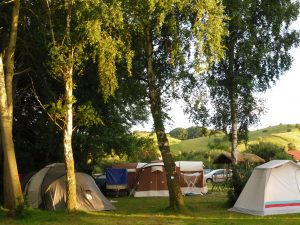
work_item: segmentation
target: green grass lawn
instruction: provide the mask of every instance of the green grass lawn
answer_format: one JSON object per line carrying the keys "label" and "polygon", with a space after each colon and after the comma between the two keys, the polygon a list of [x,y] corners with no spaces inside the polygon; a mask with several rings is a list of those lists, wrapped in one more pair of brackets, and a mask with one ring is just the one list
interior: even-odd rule
{"label": "green grass lawn", "polygon": [[11,219],[4,216],[4,211],[0,211],[0,224],[7,225],[63,225],[67,224],[74,225],[88,225],[92,224],[105,225],[164,225],[168,224],[175,225],[194,225],[198,224],[205,225],[209,225],[216,224],[220,225],[231,224],[249,225],[272,224],[300,224],[300,214],[293,214],[273,216],[262,217],[240,214],[227,211],[226,200],[226,193],[222,192],[215,192],[202,196],[190,196],[185,198],[187,207],[181,213],[174,213],[166,210],[168,203],[168,198],[163,197],[159,198],[129,198],[125,197],[119,198],[113,198],[114,204],[118,209],[113,212],[106,212],[94,213],[80,212],[69,214],[63,212],[59,212],[36,210],[29,210],[27,217],[16,219]]}

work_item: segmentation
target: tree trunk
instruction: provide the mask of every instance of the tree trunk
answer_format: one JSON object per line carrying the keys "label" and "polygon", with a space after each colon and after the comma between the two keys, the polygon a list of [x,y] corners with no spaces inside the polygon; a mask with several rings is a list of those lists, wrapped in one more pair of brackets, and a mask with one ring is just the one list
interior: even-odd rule
{"label": "tree trunk", "polygon": [[237,157],[238,151],[237,147],[238,137],[238,131],[237,126],[238,128],[237,113],[237,108],[236,99],[233,93],[231,93],[230,96],[230,102],[231,120],[231,154],[232,162],[233,164],[237,164]]}
{"label": "tree trunk", "polygon": [[73,82],[72,78],[73,74],[73,70],[71,66],[65,78],[65,93],[66,107],[67,109],[65,117],[65,124],[63,132],[64,142],[64,151],[66,170],[66,196],[67,210],[70,212],[76,210],[76,182],[74,168],[74,161],[72,147],[72,143],[73,121]]}
{"label": "tree trunk", "polygon": [[12,15],[11,30],[9,39],[9,43],[6,49],[6,53],[4,61],[5,76],[5,82],[6,86],[5,86],[7,98],[7,107],[9,115],[9,116],[13,118],[13,88],[14,64],[14,57],[16,45],[17,36],[18,24],[19,17],[20,1],[18,0],[14,0],[14,5]]}
{"label": "tree trunk", "polygon": [[[227,73],[227,75],[231,85],[228,89],[230,106],[230,110],[231,130],[231,156],[232,162],[233,164],[237,164],[237,157],[238,151],[237,147],[238,139],[238,129],[237,108],[237,85],[235,75],[235,45],[236,41],[234,37],[227,37],[227,42],[228,49],[227,47],[226,54],[227,54],[229,59],[229,63]],[[236,28],[235,28],[233,24],[230,23],[228,29],[229,33],[234,33]]]}
{"label": "tree trunk", "polygon": [[[66,169],[66,200],[68,213],[69,212],[75,211],[77,207],[76,194],[76,183],[74,165],[74,161],[72,147],[73,118],[73,65],[74,57],[72,48],[70,47],[67,59],[68,61],[68,68],[66,68],[66,74],[64,74],[65,90],[65,104],[66,108],[65,121],[63,132],[64,142],[64,153]],[[67,11],[66,24],[66,37],[68,43],[71,38],[70,36],[72,7],[73,1],[69,0],[65,2]]]}
{"label": "tree trunk", "polygon": [[14,65],[14,57],[16,44],[18,24],[19,16],[20,2],[19,0],[15,0],[12,13],[11,24],[11,28],[8,45],[4,52],[6,52],[4,65],[2,55],[0,55],[0,114],[1,132],[3,151],[3,179],[4,201],[5,207],[12,210],[13,209],[20,204],[23,204],[23,197],[20,183],[19,179],[14,146],[12,133],[13,119],[13,87]]}
{"label": "tree trunk", "polygon": [[179,182],[179,177],[176,171],[176,166],[173,158],[170,151],[170,148],[166,133],[165,132],[162,109],[161,108],[161,100],[160,93],[158,89],[156,84],[156,80],[153,68],[153,50],[152,39],[149,28],[146,28],[145,31],[146,38],[145,43],[145,50],[147,62],[147,69],[148,83],[150,103],[151,107],[151,111],[154,123],[154,126],[158,142],[159,148],[163,158],[164,166],[166,171],[167,181],[169,192],[169,207],[174,210],[178,210],[184,207],[184,201]]}
{"label": "tree trunk", "polygon": [[9,111],[8,103],[8,99],[6,89],[4,74],[4,68],[2,59],[2,55],[0,55],[0,117],[1,131],[3,151],[4,167],[4,200],[5,206],[9,209],[14,209],[18,205],[23,203],[23,197],[20,183],[18,173],[13,140],[12,131],[12,121],[13,119]]}

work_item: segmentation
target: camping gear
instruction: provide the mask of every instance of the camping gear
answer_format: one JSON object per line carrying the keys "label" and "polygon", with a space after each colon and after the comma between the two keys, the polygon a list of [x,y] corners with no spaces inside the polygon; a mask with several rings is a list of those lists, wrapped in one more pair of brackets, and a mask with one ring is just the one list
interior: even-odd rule
{"label": "camping gear", "polygon": [[[135,184],[135,183],[137,172],[138,163],[119,163],[114,165],[113,164],[113,168],[122,168],[127,170],[127,181],[128,189],[131,190],[132,190]],[[145,164],[144,162],[143,166]]]}
{"label": "camping gear", "polygon": [[181,175],[180,178],[180,184],[182,193],[186,195],[193,195],[198,194],[202,195],[203,193],[207,193],[207,188],[206,184],[204,180],[204,169],[203,162],[199,161],[176,161],[175,163],[176,165],[179,169]]}
{"label": "camping gear", "polygon": [[124,190],[127,196],[128,184],[128,174],[126,169],[118,168],[109,168],[107,169],[106,170],[106,190],[114,190],[114,195],[117,196],[122,192],[124,192]]}
{"label": "camping gear", "polygon": [[[149,163],[128,163],[118,164],[114,165],[114,168],[127,168],[128,176],[128,183],[129,189],[131,194],[136,197],[157,196],[169,196],[165,169],[163,161],[153,161]],[[176,161],[176,171],[179,177],[180,184],[182,193],[188,195],[206,193],[207,189],[206,184],[204,180],[204,176],[203,163],[200,161]]]}
{"label": "camping gear", "polygon": [[240,195],[231,211],[263,216],[264,215],[295,213],[300,213],[300,166],[289,160],[273,160],[255,168],[252,173],[249,179]]}
{"label": "camping gear", "polygon": [[137,171],[138,169],[138,173],[136,181],[136,185],[134,188],[133,193],[134,197],[148,197],[153,196],[151,197],[162,196],[167,196],[169,195],[167,183],[166,174],[164,168],[164,164],[161,162],[152,162],[154,163],[142,164],[138,164]]}
{"label": "camping gear", "polygon": [[[62,210],[66,209],[66,178],[65,165],[62,163],[55,163],[45,167],[32,176],[25,188],[25,194],[29,205],[34,208],[42,208],[52,210]],[[115,210],[115,208],[109,201],[101,192],[97,186],[93,178],[87,174],[78,172],[76,172],[75,175],[76,181],[77,203],[77,208],[81,210],[94,211],[111,210]]]}

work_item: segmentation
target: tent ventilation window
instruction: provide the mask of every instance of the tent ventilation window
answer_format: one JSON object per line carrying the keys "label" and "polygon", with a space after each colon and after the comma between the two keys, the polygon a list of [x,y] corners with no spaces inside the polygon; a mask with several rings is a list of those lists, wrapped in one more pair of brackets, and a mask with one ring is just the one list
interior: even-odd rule
{"label": "tent ventilation window", "polygon": [[85,190],[85,196],[88,200],[92,200],[93,198],[91,194],[91,190]]}

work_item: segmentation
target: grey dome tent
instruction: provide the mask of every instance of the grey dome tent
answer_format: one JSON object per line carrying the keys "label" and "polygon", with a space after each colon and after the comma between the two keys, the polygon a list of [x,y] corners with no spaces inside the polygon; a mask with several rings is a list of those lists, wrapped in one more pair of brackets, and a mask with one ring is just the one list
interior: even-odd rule
{"label": "grey dome tent", "polygon": [[[65,165],[62,163],[55,163],[45,167],[39,171],[30,179],[25,188],[25,195],[27,199],[29,205],[34,208],[42,208],[50,210],[62,210],[66,209],[66,178]],[[77,203],[77,208],[81,210],[91,211],[114,210],[116,209],[109,201],[100,191],[92,177],[84,173],[76,172],[75,175],[76,181]]]}

